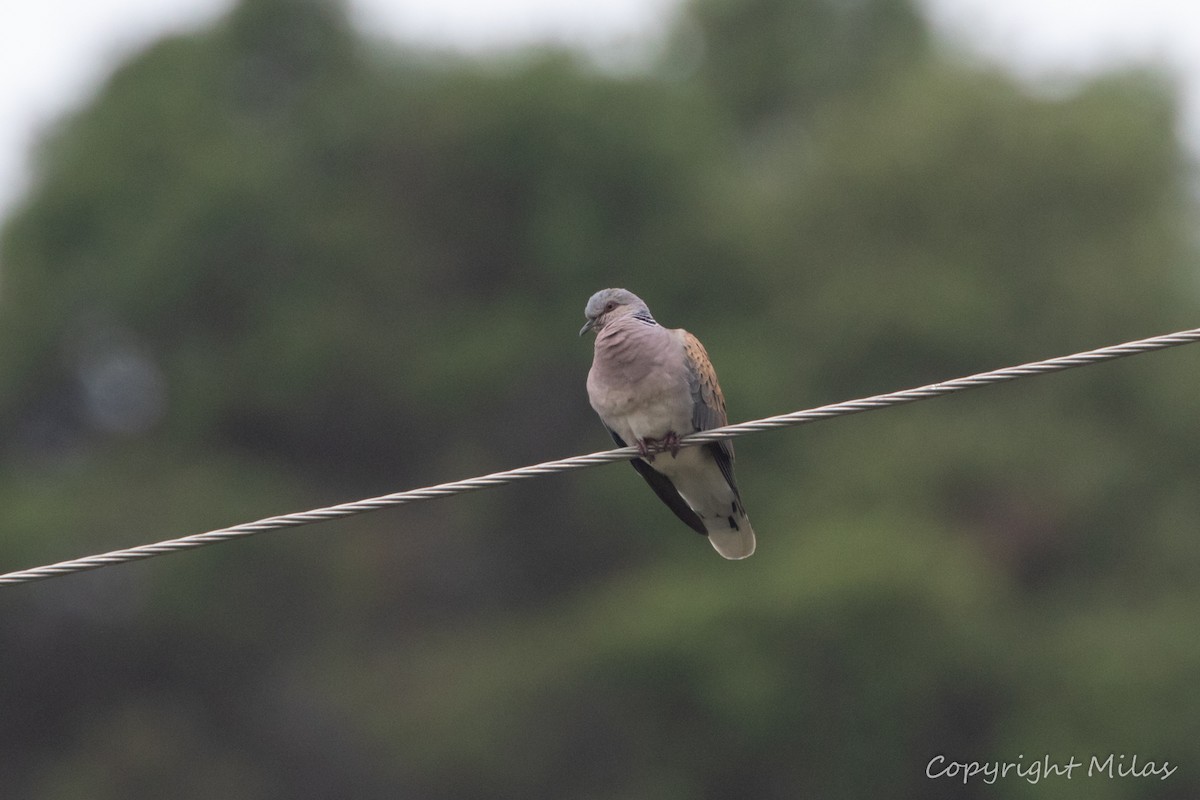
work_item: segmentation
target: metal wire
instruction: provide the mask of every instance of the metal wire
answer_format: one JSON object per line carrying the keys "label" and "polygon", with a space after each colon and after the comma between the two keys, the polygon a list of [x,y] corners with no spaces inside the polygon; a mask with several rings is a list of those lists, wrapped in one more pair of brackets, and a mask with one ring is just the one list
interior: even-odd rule
{"label": "metal wire", "polygon": [[[447,483],[307,511],[271,517],[216,530],[75,559],[0,575],[0,586],[26,583],[197,548],[265,532],[347,517],[381,509],[496,487],[545,475],[583,469],[637,457],[638,449],[631,446],[556,460]],[[679,439],[680,448],[737,437],[749,433],[811,423],[820,420],[891,407],[975,388],[1112,360],[1200,341],[1200,328],[1197,328],[963,377],[914,388],[837,403],[695,433]]]}

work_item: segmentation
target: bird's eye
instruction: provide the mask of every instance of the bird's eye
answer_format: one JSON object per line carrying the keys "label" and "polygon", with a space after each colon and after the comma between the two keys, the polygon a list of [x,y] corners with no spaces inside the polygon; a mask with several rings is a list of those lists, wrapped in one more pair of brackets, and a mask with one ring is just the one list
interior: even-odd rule
{"label": "bird's eye", "polygon": [[616,308],[617,304],[615,301],[609,301],[605,306],[604,310],[606,313],[611,311]]}

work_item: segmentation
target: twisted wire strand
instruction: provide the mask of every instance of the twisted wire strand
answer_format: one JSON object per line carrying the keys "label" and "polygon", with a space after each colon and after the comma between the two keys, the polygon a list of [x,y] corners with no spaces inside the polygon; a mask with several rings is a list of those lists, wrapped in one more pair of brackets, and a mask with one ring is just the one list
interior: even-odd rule
{"label": "twisted wire strand", "polygon": [[[275,516],[215,530],[8,573],[0,575],[0,586],[21,584],[173,553],[280,529],[291,528],[402,505],[496,487],[541,476],[578,470],[633,458],[640,453],[635,446],[575,456],[428,487],[409,490],[302,512]],[[777,429],[910,403],[976,388],[1179,346],[1200,341],[1200,328],[1197,328],[981,373],[917,387],[813,408],[690,434],[678,440],[681,448],[733,438],[754,432]],[[650,452],[662,451],[657,445]]]}

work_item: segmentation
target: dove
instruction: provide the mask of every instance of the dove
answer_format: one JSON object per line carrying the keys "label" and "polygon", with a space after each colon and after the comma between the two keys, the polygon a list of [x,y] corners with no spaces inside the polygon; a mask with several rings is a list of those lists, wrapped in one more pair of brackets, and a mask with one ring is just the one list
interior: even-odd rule
{"label": "dove", "polygon": [[[702,344],[689,331],[661,327],[643,300],[628,290],[613,287],[596,292],[585,305],[586,323],[579,333],[595,332],[594,359],[586,381],[590,403],[618,446],[635,445],[641,454],[630,463],[674,514],[694,530],[706,536],[719,555],[737,561],[754,553],[756,538],[744,508],[733,472],[734,450],[729,440],[680,449],[679,437],[727,424],[724,399],[713,367]],[[653,454],[650,447],[666,448]]]}

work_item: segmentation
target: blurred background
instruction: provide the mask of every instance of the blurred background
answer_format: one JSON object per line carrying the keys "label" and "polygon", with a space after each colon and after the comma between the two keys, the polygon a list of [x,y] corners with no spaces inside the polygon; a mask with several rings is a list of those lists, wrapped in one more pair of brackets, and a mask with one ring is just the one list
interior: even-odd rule
{"label": "blurred background", "polygon": [[[911,0],[693,0],[661,10],[658,32],[593,49],[565,39],[515,47],[452,48],[386,37],[350,8],[321,0],[243,0],[129,52],[76,108],[42,131],[26,188],[11,201],[0,239],[0,570],[6,571],[608,447],[583,390],[592,344],[575,336],[591,291],[625,285],[645,297],[661,322],[697,333],[719,369],[733,420],[749,419],[1200,325],[1195,181],[1178,86],[1168,67],[1128,63],[1062,80],[1030,81],[975,53]],[[750,562],[728,564],[674,518],[627,467],[616,465],[0,591],[0,795],[28,799],[235,798],[1188,798],[1200,795],[1200,535],[1199,353],[1183,348],[912,406],[738,440],[739,478],[761,544]],[[1064,762],[1112,753],[1179,766],[1172,778],[929,780],[929,759]]]}

